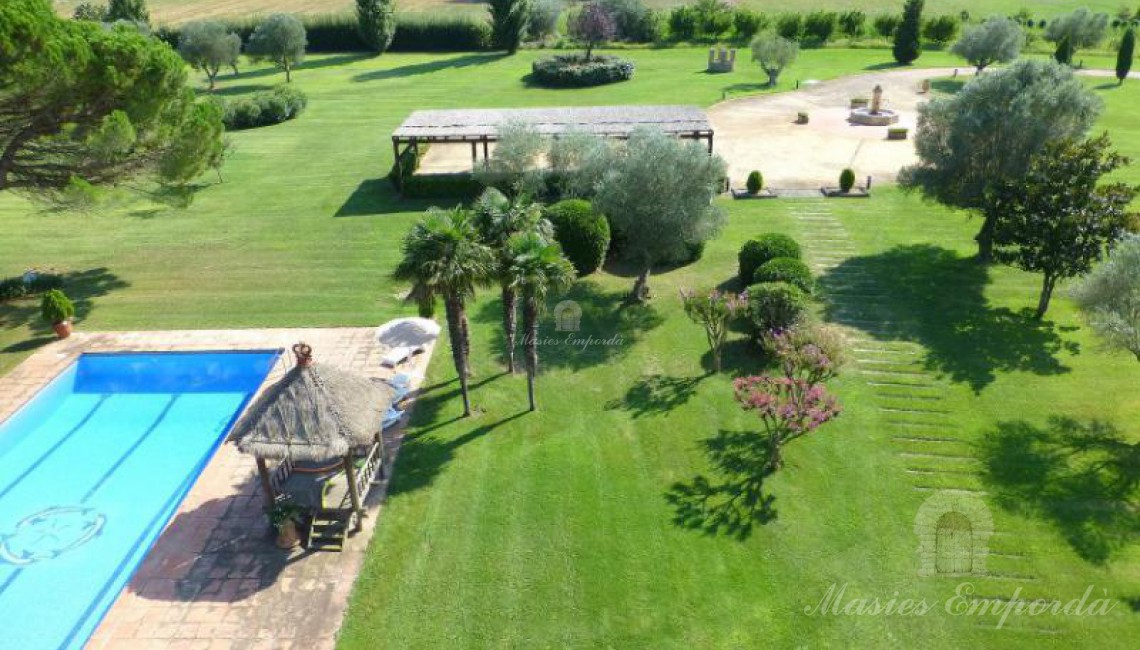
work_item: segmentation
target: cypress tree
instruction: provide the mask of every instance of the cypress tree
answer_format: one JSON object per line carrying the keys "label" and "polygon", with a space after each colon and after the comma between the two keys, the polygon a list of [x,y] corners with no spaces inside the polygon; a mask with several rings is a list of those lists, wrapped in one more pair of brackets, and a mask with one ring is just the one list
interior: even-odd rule
{"label": "cypress tree", "polygon": [[920,32],[921,28],[921,15],[925,0],[906,0],[901,22],[895,34],[893,49],[893,56],[900,65],[907,65],[915,61],[921,54]]}
{"label": "cypress tree", "polygon": [[1058,42],[1054,57],[1057,62],[1064,65],[1071,65],[1074,50],[1071,39],[1067,36],[1063,36]]}
{"label": "cypress tree", "polygon": [[378,54],[384,53],[391,44],[396,30],[396,24],[394,0],[357,0],[358,31],[362,40],[373,51]]}
{"label": "cypress tree", "polygon": [[1120,84],[1127,78],[1131,68],[1134,54],[1135,44],[1135,30],[1130,26],[1125,32],[1122,38],[1118,52],[1116,67],[1116,76]]}

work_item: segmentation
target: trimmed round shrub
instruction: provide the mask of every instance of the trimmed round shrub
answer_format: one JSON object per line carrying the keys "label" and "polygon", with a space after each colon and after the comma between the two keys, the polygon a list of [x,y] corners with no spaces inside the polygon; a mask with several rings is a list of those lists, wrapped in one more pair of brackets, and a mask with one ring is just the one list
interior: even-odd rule
{"label": "trimmed round shrub", "polygon": [[757,170],[753,170],[747,177],[746,185],[747,191],[751,194],[757,194],[763,187],[763,178],[761,173]]}
{"label": "trimmed round shrub", "polygon": [[793,326],[801,320],[809,304],[809,296],[797,286],[784,282],[761,282],[748,287],[748,319],[756,334],[761,335],[776,330],[784,330]]}
{"label": "trimmed round shrub", "polygon": [[573,199],[559,202],[546,208],[545,216],[554,226],[556,239],[562,247],[564,253],[574,266],[579,276],[589,275],[599,269],[603,263],[610,244],[611,235],[608,220],[593,210],[591,204],[587,200]]}
{"label": "trimmed round shrub", "polygon": [[738,276],[741,286],[747,286],[753,283],[755,271],[762,265],[771,260],[779,258],[787,258],[798,259],[802,256],[799,244],[789,236],[779,233],[767,233],[745,243],[738,254]]}
{"label": "trimmed round shrub", "polygon": [[706,242],[702,241],[697,242],[689,242],[685,245],[688,252],[688,259],[684,262],[687,264],[698,261],[702,258],[705,251]]}
{"label": "trimmed round shrub", "polygon": [[839,184],[841,192],[849,192],[853,187],[855,183],[855,176],[854,171],[849,168],[842,171],[839,177]]}
{"label": "trimmed round shrub", "polygon": [[223,100],[223,122],[227,130],[239,130],[277,124],[296,117],[307,107],[307,98],[302,91],[294,87],[283,86],[267,91],[263,91],[231,101]]}
{"label": "trimmed round shrub", "polygon": [[532,80],[542,86],[563,88],[596,86],[628,80],[634,75],[634,64],[630,61],[609,55],[593,55],[588,62],[583,53],[557,55],[535,61],[532,65]]}
{"label": "trimmed round shrub", "polygon": [[812,293],[814,286],[814,281],[807,265],[799,259],[781,257],[767,261],[755,270],[752,278],[753,282],[786,282],[795,286],[806,293]]}

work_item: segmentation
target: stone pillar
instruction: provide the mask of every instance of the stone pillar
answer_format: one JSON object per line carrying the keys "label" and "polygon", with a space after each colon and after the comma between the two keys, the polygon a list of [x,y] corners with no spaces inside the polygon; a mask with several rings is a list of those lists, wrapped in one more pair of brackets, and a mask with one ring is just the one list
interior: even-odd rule
{"label": "stone pillar", "polygon": [[871,115],[879,115],[881,108],[882,97],[883,91],[881,85],[876,85],[873,90],[870,111]]}

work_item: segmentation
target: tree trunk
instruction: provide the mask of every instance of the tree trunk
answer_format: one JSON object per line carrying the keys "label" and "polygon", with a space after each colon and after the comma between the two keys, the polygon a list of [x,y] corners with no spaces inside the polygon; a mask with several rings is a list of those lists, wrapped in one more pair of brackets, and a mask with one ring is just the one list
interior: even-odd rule
{"label": "tree trunk", "polygon": [[587,43],[586,51],[585,62],[590,62],[593,48],[593,43]]}
{"label": "tree trunk", "polygon": [[455,368],[459,378],[464,410],[463,417],[469,417],[471,412],[468,388],[467,360],[463,347],[463,330],[462,326],[463,312],[462,302],[454,296],[447,296],[444,301],[452,354]]}
{"label": "tree trunk", "polygon": [[291,65],[287,62],[283,65],[286,75],[287,83],[291,83]]}
{"label": "tree trunk", "polygon": [[768,469],[772,471],[778,470],[782,465],[782,459],[781,448],[778,437],[776,435],[772,435],[769,440],[769,448]]}
{"label": "tree trunk", "polygon": [[651,272],[651,266],[647,264],[636,280],[627,302],[630,304],[640,304],[646,302],[649,296],[649,290],[648,283]]}
{"label": "tree trunk", "polygon": [[535,391],[535,381],[538,369],[538,347],[537,342],[539,323],[538,313],[539,309],[538,300],[532,293],[528,291],[524,301],[523,313],[526,332],[524,344],[525,348],[529,407],[531,411],[537,410]]}
{"label": "tree trunk", "polygon": [[766,70],[769,79],[768,83],[769,87],[776,87],[780,70]]}
{"label": "tree trunk", "polygon": [[503,321],[507,352],[508,370],[512,374],[516,372],[515,361],[516,334],[517,324],[517,292],[508,285],[504,284],[502,288]]}
{"label": "tree trunk", "polygon": [[470,354],[471,344],[469,320],[462,302],[460,303],[461,315],[460,323],[462,340],[462,348],[465,361],[465,365],[468,378],[472,377],[474,373],[470,363]]}
{"label": "tree trunk", "polygon": [[987,264],[993,261],[993,252],[994,244],[993,240],[997,223],[997,215],[984,215],[984,222],[982,227],[975,239],[978,244],[978,261]]}
{"label": "tree trunk", "polygon": [[1043,279],[1042,288],[1034,318],[1039,320],[1043,318],[1049,307],[1052,295],[1054,291],[1057,279],[1050,274],[1047,273]]}

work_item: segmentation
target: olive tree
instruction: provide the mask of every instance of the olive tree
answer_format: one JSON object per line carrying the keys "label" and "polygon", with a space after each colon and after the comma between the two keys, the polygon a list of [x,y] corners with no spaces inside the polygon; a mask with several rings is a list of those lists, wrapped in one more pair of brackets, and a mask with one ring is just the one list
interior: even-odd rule
{"label": "olive tree", "polygon": [[777,84],[780,73],[789,65],[794,62],[798,54],[799,46],[797,42],[782,37],[774,33],[765,33],[756,37],[751,43],[752,59],[757,62],[768,76],[768,85],[773,87]]}
{"label": "olive tree", "polygon": [[595,209],[608,217],[617,238],[621,240],[620,256],[635,266],[638,275],[630,298],[630,302],[641,302],[648,298],[648,279],[655,264],[686,261],[691,255],[690,247],[705,242],[717,233],[723,221],[723,214],[711,203],[725,180],[725,163],[720,157],[711,155],[699,142],[679,140],[654,129],[642,128],[635,131],[624,146],[598,151],[605,152],[583,167],[600,166],[605,171],[600,174],[593,198]]}
{"label": "olive tree", "polygon": [[1053,19],[1047,26],[1045,32],[1045,40],[1059,44],[1067,44],[1069,59],[1079,49],[1095,46],[1105,38],[1109,24],[1109,16],[1105,13],[1094,13],[1087,8],[1082,8],[1075,9],[1072,13]]}
{"label": "olive tree", "polygon": [[967,60],[980,73],[991,64],[1013,61],[1018,57],[1025,42],[1025,36],[1019,24],[1009,18],[994,15],[981,24],[967,27],[962,36],[951,48],[952,53]]}
{"label": "olive tree", "polygon": [[[0,190],[15,190],[52,201],[71,189],[117,184],[144,177],[178,183],[218,163],[221,143],[220,111],[202,107],[187,84],[185,64],[167,45],[125,26],[105,28],[97,23],[59,19],[47,0],[10,0],[0,4]],[[187,146],[193,139],[201,139],[201,146]]]}
{"label": "olive tree", "polygon": [[268,17],[256,27],[249,40],[248,52],[254,59],[270,61],[285,72],[287,82],[291,82],[291,70],[303,61],[307,44],[306,31],[302,23],[296,16],[289,14],[275,14]]}
{"label": "olive tree", "polygon": [[903,169],[899,179],[902,186],[948,206],[977,211],[984,219],[977,237],[979,260],[986,262],[992,261],[994,231],[1002,214],[987,209],[984,200],[987,192],[1002,182],[1023,177],[1029,167],[1031,158],[1047,144],[1062,139],[1083,137],[1100,113],[1103,103],[1066,67],[1052,61],[1021,60],[996,72],[973,79],[952,97],[933,100],[920,106],[916,134],[914,139],[918,162]]}
{"label": "olive tree", "polygon": [[492,154],[482,169],[476,171],[475,177],[484,185],[496,188],[512,196],[526,195],[535,196],[542,194],[545,175],[540,167],[541,160],[549,145],[548,139],[538,132],[533,125],[523,122],[508,122],[497,129],[496,144]]}
{"label": "olive tree", "polygon": [[1084,312],[1092,329],[1111,347],[1130,352],[1140,361],[1140,235],[1133,234],[1120,241],[1111,252],[1107,260],[1083,278],[1074,289],[1073,295],[1080,309]]}
{"label": "olive tree", "polygon": [[235,67],[241,51],[241,38],[236,34],[229,32],[223,23],[215,21],[194,21],[182,27],[178,45],[178,52],[187,63],[206,74],[210,90],[214,90],[216,77],[223,66]]}

